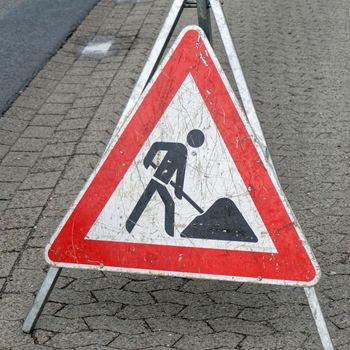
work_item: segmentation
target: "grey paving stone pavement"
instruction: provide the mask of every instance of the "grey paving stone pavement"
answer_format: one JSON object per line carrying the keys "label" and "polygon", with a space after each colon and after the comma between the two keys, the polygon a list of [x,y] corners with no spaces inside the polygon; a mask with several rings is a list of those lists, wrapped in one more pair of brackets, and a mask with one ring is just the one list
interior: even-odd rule
{"label": "grey paving stone pavement", "polygon": [[[101,0],[76,31],[36,77],[0,120],[0,349],[82,349],[86,350],[105,349],[321,349],[321,344],[302,289],[270,286],[64,269],[32,335],[21,333],[22,323],[47,270],[44,258],[44,248],[62,218],[96,165],[108,142],[169,8],[171,0]],[[227,0],[224,7],[280,181],[314,251],[323,272],[322,279],[316,287],[335,348],[343,350],[350,348],[350,209],[350,79],[350,35],[349,24],[350,2],[346,0],[245,1]],[[114,41],[108,55],[85,56],[81,53],[87,42],[103,38]],[[231,81],[232,77],[217,32],[214,27],[214,48]],[[185,10],[174,37],[184,25],[196,22],[196,10]]]}

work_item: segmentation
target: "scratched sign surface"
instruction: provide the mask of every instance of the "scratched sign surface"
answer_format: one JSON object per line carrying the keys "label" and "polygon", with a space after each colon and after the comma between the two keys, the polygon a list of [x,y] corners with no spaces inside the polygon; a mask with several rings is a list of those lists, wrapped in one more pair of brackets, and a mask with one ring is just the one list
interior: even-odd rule
{"label": "scratched sign surface", "polygon": [[47,259],[50,264],[62,267],[75,267],[217,279],[298,285],[311,285],[317,282],[319,275],[317,264],[279,185],[271,165],[267,160],[205,36],[198,27],[190,26],[183,30],[138,103],[123,125],[118,125],[109,148],[47,247]]}

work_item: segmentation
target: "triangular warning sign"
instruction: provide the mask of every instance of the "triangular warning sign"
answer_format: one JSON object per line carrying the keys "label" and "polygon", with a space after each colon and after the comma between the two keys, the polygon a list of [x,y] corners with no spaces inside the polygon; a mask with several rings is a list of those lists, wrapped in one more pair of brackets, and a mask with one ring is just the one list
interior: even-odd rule
{"label": "triangular warning sign", "polygon": [[47,261],[59,267],[78,267],[216,279],[297,285],[314,285],[319,277],[319,269],[270,165],[233,93],[209,43],[199,27],[189,26],[182,32],[126,122],[118,126],[110,144],[100,163],[47,247]]}

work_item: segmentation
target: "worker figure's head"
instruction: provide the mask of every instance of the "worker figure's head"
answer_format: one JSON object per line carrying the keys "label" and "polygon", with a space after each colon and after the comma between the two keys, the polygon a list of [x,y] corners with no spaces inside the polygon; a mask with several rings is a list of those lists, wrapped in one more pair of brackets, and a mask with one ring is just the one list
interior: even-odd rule
{"label": "worker figure's head", "polygon": [[194,129],[190,131],[187,136],[187,141],[190,146],[194,148],[197,148],[203,145],[205,138],[203,132],[197,129]]}

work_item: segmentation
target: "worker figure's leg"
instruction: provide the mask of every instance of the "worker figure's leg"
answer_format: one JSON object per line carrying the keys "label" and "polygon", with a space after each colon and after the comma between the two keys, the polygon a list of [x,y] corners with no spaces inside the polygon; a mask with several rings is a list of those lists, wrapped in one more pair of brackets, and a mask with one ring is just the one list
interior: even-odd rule
{"label": "worker figure's leg", "polygon": [[174,202],[168,191],[166,187],[158,183],[158,187],[157,190],[165,206],[165,230],[168,235],[173,237],[174,235],[174,214],[175,208]]}
{"label": "worker figure's leg", "polygon": [[138,221],[153,195],[157,190],[165,206],[165,230],[169,236],[174,236],[174,202],[167,190],[165,186],[152,179],[141,196],[135,207],[126,222],[126,228],[129,233],[131,232]]}

